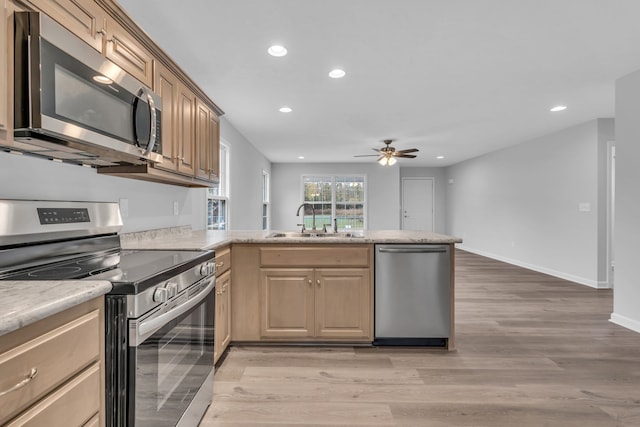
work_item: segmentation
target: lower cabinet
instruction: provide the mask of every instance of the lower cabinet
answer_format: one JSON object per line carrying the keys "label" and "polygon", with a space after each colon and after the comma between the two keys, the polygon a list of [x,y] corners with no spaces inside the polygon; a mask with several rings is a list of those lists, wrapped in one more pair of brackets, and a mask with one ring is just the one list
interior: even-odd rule
{"label": "lower cabinet", "polygon": [[276,268],[272,269],[262,269],[260,274],[262,307],[260,331],[263,338],[288,338],[369,339],[371,335],[370,313],[371,309],[371,295],[370,274],[368,268],[327,268],[317,269]]}
{"label": "lower cabinet", "polygon": [[373,244],[233,244],[232,275],[233,279],[232,302],[232,342],[347,342],[370,343],[373,339]]}
{"label": "lower cabinet", "polygon": [[228,346],[231,340],[231,271],[228,270],[216,278],[215,324],[214,345],[214,363],[216,363]]}
{"label": "lower cabinet", "polygon": [[84,426],[104,426],[104,325],[103,296],[5,335],[0,339],[0,426],[44,426],[53,427]]}

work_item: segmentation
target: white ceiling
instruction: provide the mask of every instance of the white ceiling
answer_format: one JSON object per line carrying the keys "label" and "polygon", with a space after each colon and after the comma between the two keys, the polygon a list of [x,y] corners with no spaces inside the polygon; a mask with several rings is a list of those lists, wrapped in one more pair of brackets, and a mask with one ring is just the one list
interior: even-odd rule
{"label": "white ceiling", "polygon": [[[419,148],[418,159],[401,159],[400,166],[445,166],[593,119],[614,116],[614,80],[640,68],[640,0],[181,0],[119,0],[123,7],[226,113],[226,119],[273,162],[336,162],[375,161],[375,157],[353,159],[355,154],[372,154],[371,149],[382,147],[381,139],[396,138],[395,149]],[[272,44],[283,44],[290,53],[281,59],[269,56],[265,50]],[[329,79],[328,72],[338,66],[348,73],[343,79]],[[560,103],[569,106],[564,112],[550,113],[549,108]],[[285,105],[294,109],[290,114],[279,113],[278,108]]]}

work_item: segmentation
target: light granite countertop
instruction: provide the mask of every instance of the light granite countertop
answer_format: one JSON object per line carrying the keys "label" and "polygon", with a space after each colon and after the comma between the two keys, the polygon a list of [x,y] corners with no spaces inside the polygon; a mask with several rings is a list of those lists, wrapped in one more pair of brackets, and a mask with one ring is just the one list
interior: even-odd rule
{"label": "light granite countertop", "polygon": [[274,230],[262,231],[232,231],[202,230],[194,231],[184,227],[178,228],[126,234],[121,236],[121,244],[124,249],[178,249],[191,250],[214,249],[222,247],[232,243],[285,244],[356,244],[387,243],[422,244],[440,244],[461,243],[462,239],[456,237],[429,232],[397,230],[374,230],[362,232],[362,237],[331,237],[331,233],[321,237],[268,237],[275,233],[285,233],[281,231]]}
{"label": "light granite countertop", "polygon": [[[394,230],[377,230],[364,232],[361,237],[334,237],[329,235],[321,237],[268,237],[274,233],[283,233],[275,230],[265,231],[224,231],[204,230],[192,231],[190,227],[186,226],[124,234],[120,236],[122,249],[170,249],[193,250],[215,249],[234,243],[281,244],[359,244],[386,243],[425,244],[446,244],[463,242],[460,238],[429,232]],[[84,302],[107,293],[111,290],[111,284],[107,281],[83,281],[0,281],[0,336]]]}
{"label": "light granite countertop", "polygon": [[0,336],[8,333],[77,305],[108,293],[112,288],[111,282],[105,281],[73,280],[75,281],[0,281]]}

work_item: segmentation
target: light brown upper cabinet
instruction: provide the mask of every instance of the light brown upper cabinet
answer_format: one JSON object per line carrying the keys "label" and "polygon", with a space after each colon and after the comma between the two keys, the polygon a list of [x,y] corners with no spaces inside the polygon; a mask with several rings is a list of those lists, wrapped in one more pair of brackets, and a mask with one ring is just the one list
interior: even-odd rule
{"label": "light brown upper cabinet", "polygon": [[173,171],[177,171],[179,147],[177,140],[178,81],[177,77],[169,70],[158,61],[154,61],[154,90],[162,99],[162,126],[161,130],[162,140],[161,141],[163,161],[157,165],[158,168]]}
{"label": "light brown upper cabinet", "polygon": [[107,18],[106,31],[106,37],[104,51],[104,56],[121,67],[124,70],[148,86],[152,87],[153,73],[152,67],[153,59],[152,54],[140,44],[119,24],[111,18]]}
{"label": "light brown upper cabinet", "polygon": [[209,181],[217,179],[219,171],[219,123],[218,116],[209,107],[199,100],[197,103],[196,128],[196,177],[205,180]]}
{"label": "light brown upper cabinet", "polygon": [[152,54],[132,37],[122,26],[111,17],[93,0],[29,0],[34,6],[64,26],[123,69],[149,87],[152,85],[153,74],[152,63]]}
{"label": "light brown upper cabinet", "polygon": [[176,142],[178,145],[178,172],[190,175],[195,175],[195,163],[196,159],[195,146],[195,127],[196,105],[196,98],[192,91],[182,84],[178,82],[177,111],[177,137]]}
{"label": "light brown upper cabinet", "polygon": [[29,0],[35,7],[49,16],[75,34],[99,52],[103,52],[103,44],[106,33],[106,20],[107,16],[104,10],[92,0]]}

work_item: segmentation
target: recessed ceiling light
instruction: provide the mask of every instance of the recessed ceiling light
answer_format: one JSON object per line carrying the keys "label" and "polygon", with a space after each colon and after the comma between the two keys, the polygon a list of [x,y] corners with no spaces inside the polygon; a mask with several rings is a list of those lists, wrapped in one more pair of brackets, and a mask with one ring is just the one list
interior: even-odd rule
{"label": "recessed ceiling light", "polygon": [[346,74],[344,70],[340,69],[335,69],[329,72],[329,77],[337,79],[337,78],[341,78],[345,76]]}
{"label": "recessed ceiling light", "polygon": [[268,53],[272,56],[277,57],[281,57],[286,55],[287,54],[287,50],[284,46],[278,45],[273,45],[268,48]]}
{"label": "recessed ceiling light", "polygon": [[306,157],[302,156],[298,156],[298,159],[303,159]]}
{"label": "recessed ceiling light", "polygon": [[440,155],[441,156],[437,156],[436,159],[444,159],[444,156]]}
{"label": "recessed ceiling light", "polygon": [[564,105],[557,105],[559,106],[555,106],[550,109],[551,112],[555,112],[562,111],[568,108]]}
{"label": "recessed ceiling light", "polygon": [[283,113],[288,113],[292,112],[292,109],[289,107],[288,107],[284,106],[286,107],[282,107],[278,110]]}
{"label": "recessed ceiling light", "polygon": [[93,80],[99,83],[104,84],[112,84],[113,82],[113,80],[103,75],[95,75],[94,77],[93,75]]}

